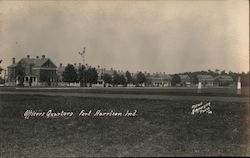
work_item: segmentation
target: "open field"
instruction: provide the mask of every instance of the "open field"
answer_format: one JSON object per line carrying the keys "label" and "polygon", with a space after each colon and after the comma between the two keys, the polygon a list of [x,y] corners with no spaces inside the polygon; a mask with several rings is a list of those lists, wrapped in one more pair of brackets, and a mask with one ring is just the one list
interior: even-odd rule
{"label": "open field", "polygon": [[[150,90],[135,89],[114,88],[109,90],[105,89],[106,93],[98,89],[78,89],[74,90],[56,89],[17,89],[4,87],[1,91],[0,96],[0,117],[1,121],[0,128],[0,157],[48,157],[111,156],[238,156],[249,155],[250,151],[247,147],[249,135],[247,131],[249,127],[248,123],[249,117],[249,100],[244,97],[235,95],[230,96],[218,94],[210,97],[207,92],[200,96],[189,93],[183,93],[178,89],[178,95],[173,95],[171,89],[153,90],[160,94],[152,95]],[[32,117],[29,119],[24,119],[24,114],[26,110],[32,110],[40,112],[51,110],[58,112],[62,111],[75,113],[72,117],[47,118],[45,117]],[[137,115],[133,117],[103,116],[96,117],[92,115],[83,117],[78,115],[81,110],[90,111],[94,112],[98,110],[105,112],[115,111],[125,113],[127,110],[132,111],[137,110]],[[212,115],[206,113],[191,115],[191,106],[201,102],[206,103],[211,102]]]}
{"label": "open field", "polygon": [[111,94],[135,94],[162,95],[168,95],[179,96],[183,95],[194,96],[222,96],[243,97],[248,97],[249,95],[249,87],[242,87],[241,94],[237,94],[237,90],[236,87],[219,87],[203,88],[198,92],[197,87],[104,87],[106,88],[98,87],[0,87],[0,91],[5,92],[50,92],[77,93],[90,93]]}

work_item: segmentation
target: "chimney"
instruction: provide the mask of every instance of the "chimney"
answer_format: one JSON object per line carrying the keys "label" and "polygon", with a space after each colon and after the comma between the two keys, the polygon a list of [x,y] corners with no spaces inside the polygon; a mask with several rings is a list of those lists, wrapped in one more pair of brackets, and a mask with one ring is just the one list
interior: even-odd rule
{"label": "chimney", "polygon": [[62,63],[60,63],[60,67],[62,67]]}
{"label": "chimney", "polygon": [[36,59],[39,59],[39,56],[36,56]]}
{"label": "chimney", "polygon": [[42,58],[45,59],[45,55],[42,55]]}
{"label": "chimney", "polygon": [[100,67],[100,65],[98,65],[98,70]]}
{"label": "chimney", "polygon": [[27,55],[27,58],[30,58],[30,55]]}
{"label": "chimney", "polygon": [[12,58],[12,63],[15,64],[15,58]]}
{"label": "chimney", "polygon": [[74,63],[74,66],[76,66],[76,63]]}

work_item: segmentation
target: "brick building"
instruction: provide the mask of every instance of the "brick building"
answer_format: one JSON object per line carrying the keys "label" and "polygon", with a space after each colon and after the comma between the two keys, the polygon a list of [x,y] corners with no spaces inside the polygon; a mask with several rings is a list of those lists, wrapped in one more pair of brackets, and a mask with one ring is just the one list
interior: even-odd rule
{"label": "brick building", "polygon": [[56,86],[57,84],[57,78],[56,71],[57,67],[56,66],[50,59],[45,57],[43,54],[41,58],[40,59],[38,55],[36,58],[31,58],[28,54],[26,57],[17,62],[16,63],[15,58],[13,58],[12,63],[8,68],[8,77],[7,81],[9,86],[23,85],[24,86]]}

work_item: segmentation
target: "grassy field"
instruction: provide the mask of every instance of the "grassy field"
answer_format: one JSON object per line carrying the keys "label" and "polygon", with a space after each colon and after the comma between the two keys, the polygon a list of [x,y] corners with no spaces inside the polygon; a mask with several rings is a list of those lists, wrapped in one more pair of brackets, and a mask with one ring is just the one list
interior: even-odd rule
{"label": "grassy field", "polygon": [[[19,94],[7,95],[9,94],[0,94],[0,117],[1,121],[0,130],[1,157],[57,157],[102,156],[176,156],[241,156],[246,154],[246,125],[244,121],[246,114],[247,103],[235,102],[211,101],[211,106],[212,114],[191,115],[191,106],[200,102],[209,102],[205,100],[196,100],[194,95],[192,100],[181,100],[175,99],[161,100],[139,99],[96,98],[92,97],[60,96],[23,95]],[[137,110],[137,116],[133,117],[80,117],[76,115],[83,109],[95,111],[96,110],[109,111],[111,110],[124,112],[127,110]],[[26,110],[47,111],[51,109],[56,112],[65,111],[73,111],[75,115],[73,117],[51,118],[33,117],[27,120],[24,119],[23,115]]]}
{"label": "grassy field", "polygon": [[198,96],[219,96],[244,97],[249,96],[249,87],[242,87],[241,91],[241,95],[237,94],[237,90],[236,87],[209,87],[203,88],[198,92],[197,87],[107,87],[103,88],[97,87],[16,87],[0,87],[0,91],[13,92],[35,92],[48,92],[79,93],[91,93],[112,94],[138,94],[159,95],[170,95],[177,96],[181,95]]}

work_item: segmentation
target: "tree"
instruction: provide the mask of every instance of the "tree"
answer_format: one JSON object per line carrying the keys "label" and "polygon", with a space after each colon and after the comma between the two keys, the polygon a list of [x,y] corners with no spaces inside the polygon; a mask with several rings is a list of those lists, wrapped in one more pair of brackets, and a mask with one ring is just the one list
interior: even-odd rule
{"label": "tree", "polygon": [[96,68],[91,68],[91,74],[90,79],[90,83],[94,83],[92,84],[97,83],[98,78],[98,74]]}
{"label": "tree", "polygon": [[3,69],[0,65],[0,76],[1,74]]}
{"label": "tree", "polygon": [[120,78],[118,73],[115,71],[113,73],[113,85],[117,86],[119,83]]}
{"label": "tree", "polygon": [[146,76],[141,72],[140,72],[136,74],[136,83],[138,84],[142,84],[146,82]]}
{"label": "tree", "polygon": [[80,86],[83,87],[87,86],[86,85],[86,67],[83,65],[79,68],[78,73],[78,81],[80,82]]}
{"label": "tree", "polygon": [[98,74],[95,68],[90,68],[92,67],[88,68],[88,70],[86,72],[86,82],[91,84],[89,85],[92,86],[92,84],[97,83],[98,78]]}
{"label": "tree", "polygon": [[112,82],[112,76],[109,74],[105,73],[103,76],[103,79],[105,83],[107,83],[111,84]]}
{"label": "tree", "polygon": [[220,70],[219,69],[215,69],[215,73],[218,75],[220,72]]}
{"label": "tree", "polygon": [[235,72],[229,71],[228,75],[229,73],[229,77],[230,75],[232,77],[234,82],[237,82],[238,80],[238,78],[239,74]]}
{"label": "tree", "polygon": [[223,72],[222,70],[220,74],[222,75],[226,75],[227,74],[225,70],[223,70]]}
{"label": "tree", "polygon": [[193,83],[196,84],[198,84],[199,81],[197,75],[194,75],[192,79],[193,79]]}
{"label": "tree", "polygon": [[[2,78],[2,76],[0,76],[0,83],[1,84],[5,83],[5,79]],[[0,75],[2,74],[3,68],[0,66]],[[2,60],[0,60],[0,64],[2,63]]]}
{"label": "tree", "polygon": [[242,86],[249,86],[249,81],[250,77],[249,74],[250,76],[249,72],[247,73],[243,72],[240,74],[241,82]]}
{"label": "tree", "polygon": [[114,70],[113,77],[113,85],[116,86],[119,84],[125,85],[126,83],[126,79],[124,75],[123,74],[119,74],[115,71]]}
{"label": "tree", "polygon": [[63,77],[63,81],[66,82],[70,83],[71,82],[76,82],[77,80],[77,74],[75,69],[73,65],[72,64],[68,64],[65,68],[65,69],[62,75]]}
{"label": "tree", "polygon": [[128,71],[126,71],[125,76],[126,74],[126,79],[127,83],[132,83],[133,81],[133,79],[131,73]]}
{"label": "tree", "polygon": [[218,73],[213,71],[209,69],[207,75],[210,75],[214,77],[218,75]]}
{"label": "tree", "polygon": [[171,85],[175,85],[174,86],[178,84],[180,84],[181,80],[180,76],[178,74],[174,74],[171,81]]}
{"label": "tree", "polygon": [[149,72],[148,74],[147,72],[146,77],[146,85],[152,85],[152,79]]}
{"label": "tree", "polygon": [[123,74],[119,76],[119,84],[125,85],[126,83],[126,79],[124,75]]}

